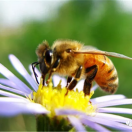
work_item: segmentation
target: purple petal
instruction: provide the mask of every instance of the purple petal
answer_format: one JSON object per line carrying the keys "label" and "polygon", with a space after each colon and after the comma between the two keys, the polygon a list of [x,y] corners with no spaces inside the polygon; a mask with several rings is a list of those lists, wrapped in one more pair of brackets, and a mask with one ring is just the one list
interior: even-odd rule
{"label": "purple petal", "polygon": [[81,122],[85,125],[90,127],[91,128],[98,131],[99,132],[111,132],[109,130],[98,124],[83,118],[81,118]]}
{"label": "purple petal", "polygon": [[83,90],[84,80],[85,79],[83,79],[79,81],[74,89],[74,90],[78,89],[79,92]]}
{"label": "purple petal", "polygon": [[[19,98],[26,99],[23,97],[18,95],[8,92],[0,90],[0,95],[6,96],[9,97]],[[0,98],[1,98],[1,97],[0,96]]]}
{"label": "purple petal", "polygon": [[[38,77],[37,77],[39,84],[40,82],[41,74],[37,68],[35,66],[35,71]],[[29,64],[29,69],[31,73],[32,78],[36,81],[32,68],[31,64],[30,66]]]}
{"label": "purple petal", "polygon": [[0,73],[13,82],[20,87],[16,88],[22,91],[28,93],[26,94],[30,94],[32,92],[30,88],[19,79],[11,72],[5,67],[1,64],[0,65]]}
{"label": "purple petal", "polygon": [[16,98],[10,98],[2,97],[4,98],[0,98],[0,104],[1,108],[0,109],[0,115],[3,116],[13,116],[15,115],[24,113],[29,114],[46,114],[50,112],[46,110],[42,105],[34,103],[28,102],[30,101],[25,101],[21,99],[17,99],[16,101]]}
{"label": "purple petal", "polygon": [[131,119],[129,118],[128,118],[121,116],[112,114],[102,113],[96,113],[96,117],[101,119],[105,119],[108,120],[106,119],[113,121],[119,122],[122,123],[127,123],[125,122]]}
{"label": "purple petal", "polygon": [[115,108],[109,107],[111,108],[99,108],[98,110],[99,114],[100,112],[103,113],[115,113],[128,114],[132,114],[132,109],[124,108]]}
{"label": "purple petal", "polygon": [[83,112],[71,109],[63,109],[59,108],[61,109],[55,109],[56,116],[57,115],[81,115],[85,116],[86,114]]}
{"label": "purple petal", "polygon": [[[83,79],[79,81],[74,89],[74,90],[78,89],[79,93],[81,91],[83,91],[83,87],[84,83],[85,80]],[[94,85],[91,89],[91,91],[95,91],[98,87],[97,83],[96,85]]]}
{"label": "purple petal", "polygon": [[61,77],[57,75],[53,75],[52,77],[54,86],[56,87],[61,79],[61,86],[64,87],[66,86],[66,79],[63,77]]}
{"label": "purple petal", "polygon": [[99,86],[96,84],[92,87],[91,92],[92,90],[95,91]]}
{"label": "purple petal", "polygon": [[8,87],[4,86],[0,84],[0,89],[1,89],[13,92],[14,93],[16,93],[24,96],[27,95],[23,92],[19,90]]}
{"label": "purple petal", "polygon": [[87,116],[83,117],[85,116],[81,117],[87,120],[91,120],[89,121],[95,122],[106,126],[119,130],[123,130],[121,131],[126,130],[132,130],[132,127],[130,127],[121,123],[120,123],[113,121],[109,120],[109,118],[105,119],[98,118],[95,116],[91,117],[93,116],[89,116],[85,117]]}
{"label": "purple petal", "polygon": [[97,103],[99,104],[93,104],[95,105],[99,108],[102,107],[113,106],[117,105],[121,105],[132,104],[132,99],[124,99],[120,100],[116,100],[107,102]]}
{"label": "purple petal", "polygon": [[10,56],[9,54],[9,59],[12,64],[17,71],[21,74],[32,87],[36,92],[38,88],[37,83],[35,83],[35,81],[33,79],[28,73],[22,64],[15,56],[11,54]]}
{"label": "purple petal", "polygon": [[105,103],[110,104],[108,102],[112,100],[116,100],[123,99],[126,97],[123,95],[107,95],[105,96],[99,97],[91,99],[91,102],[94,104],[98,103],[96,104],[103,102],[101,103],[107,102]]}
{"label": "purple petal", "polygon": [[7,79],[1,78],[0,80],[0,84],[2,84],[13,88],[17,89],[18,87],[16,84],[11,81]]}
{"label": "purple petal", "polygon": [[30,102],[28,99],[24,98],[17,98],[17,99],[13,97],[0,97],[0,102],[4,102],[7,103],[5,102],[9,103],[7,102],[14,103],[27,103],[25,102],[30,103]]}
{"label": "purple petal", "polygon": [[83,131],[81,132],[85,132],[86,131],[84,127],[78,118],[77,118],[73,116],[68,116],[68,118],[71,123],[75,128],[78,132]]}

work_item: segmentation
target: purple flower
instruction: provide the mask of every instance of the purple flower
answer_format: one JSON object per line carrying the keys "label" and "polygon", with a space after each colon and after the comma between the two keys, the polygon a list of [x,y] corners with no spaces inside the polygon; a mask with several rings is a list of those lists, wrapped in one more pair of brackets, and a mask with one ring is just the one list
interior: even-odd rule
{"label": "purple flower", "polygon": [[[69,91],[67,97],[65,94],[67,88],[62,88],[67,83],[65,79],[55,75],[53,77],[54,89],[51,82],[47,86],[43,87],[40,81],[40,86],[35,82],[31,68],[29,65],[30,72],[31,70],[31,75],[29,74],[19,60],[13,55],[9,55],[9,59],[14,67],[25,79],[29,83],[30,87],[25,84],[10,71],[0,63],[0,73],[6,78],[0,78],[0,95],[4,96],[0,98],[0,116],[14,116],[21,113],[32,114],[39,115],[37,114],[42,114],[46,115],[50,118],[54,117],[63,118],[68,122],[78,131],[86,131],[85,126],[87,126],[97,131],[110,131],[109,128],[112,128],[116,130],[121,130],[125,131],[132,130],[131,124],[131,119],[123,116],[116,115],[116,113],[125,114],[132,114],[132,109],[126,108],[114,107],[120,105],[132,104],[132,99],[128,99],[123,95],[108,95],[91,99],[93,92],[97,87],[97,85],[92,88],[90,97],[85,97],[81,91],[83,80],[79,82],[77,86],[78,90]],[[36,69],[37,74],[40,79],[40,72]],[[62,79],[61,83],[58,82]]]}

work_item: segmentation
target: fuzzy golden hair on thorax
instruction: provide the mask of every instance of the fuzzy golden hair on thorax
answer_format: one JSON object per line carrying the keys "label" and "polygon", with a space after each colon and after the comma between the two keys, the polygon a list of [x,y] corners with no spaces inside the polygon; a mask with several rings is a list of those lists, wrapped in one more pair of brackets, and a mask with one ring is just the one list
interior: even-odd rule
{"label": "fuzzy golden hair on thorax", "polygon": [[56,56],[60,56],[58,57],[65,59],[70,55],[67,53],[66,54],[66,50],[70,49],[71,50],[76,51],[80,50],[83,46],[83,44],[82,44],[77,41],[65,40],[58,40],[54,42],[52,48],[54,54],[54,58]]}
{"label": "fuzzy golden hair on thorax", "polygon": [[83,44],[77,41],[67,40],[58,40],[54,42],[52,48],[52,49],[57,51],[58,52],[62,52],[66,50],[67,49],[69,49],[77,51],[82,48]]}
{"label": "fuzzy golden hair on thorax", "polygon": [[78,67],[79,64],[80,66],[83,62],[82,54],[80,54],[68,53],[67,50],[79,51],[83,46],[83,44],[81,44],[81,43],[77,41],[65,40],[58,40],[54,42],[52,47],[53,53],[53,61],[56,61],[57,57],[58,58],[62,59],[60,60],[60,64],[58,68],[56,69],[58,73],[65,75],[66,74],[74,73],[75,71]]}

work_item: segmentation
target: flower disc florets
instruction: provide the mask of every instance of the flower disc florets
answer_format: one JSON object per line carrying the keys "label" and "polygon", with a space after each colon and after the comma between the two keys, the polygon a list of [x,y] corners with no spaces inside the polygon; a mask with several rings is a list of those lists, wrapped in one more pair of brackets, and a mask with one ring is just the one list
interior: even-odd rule
{"label": "flower disc florets", "polygon": [[33,92],[33,102],[38,103],[39,103],[45,107],[46,109],[50,111],[50,116],[55,116],[55,109],[59,108],[68,109],[72,109],[84,112],[87,114],[91,114],[95,109],[90,102],[90,99],[94,92],[93,90],[90,94],[90,96],[84,96],[84,95],[83,91],[79,92],[78,90],[74,91],[75,90],[68,90],[68,94],[67,92],[67,88],[61,88],[61,80],[60,83],[56,86],[58,87],[53,87],[52,81],[51,80],[47,86],[43,86],[41,80],[41,82],[37,91],[38,92]]}

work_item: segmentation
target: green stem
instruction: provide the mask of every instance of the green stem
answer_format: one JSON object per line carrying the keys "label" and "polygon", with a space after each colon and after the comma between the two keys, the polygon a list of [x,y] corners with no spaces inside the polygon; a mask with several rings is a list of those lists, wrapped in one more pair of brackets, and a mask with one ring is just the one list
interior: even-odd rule
{"label": "green stem", "polygon": [[50,118],[46,115],[42,114],[43,115],[38,115],[36,119],[37,131],[39,132],[39,131],[43,132],[48,131],[68,131],[72,128],[71,125],[70,126],[67,120],[62,118],[61,120],[59,119],[57,119],[57,117]]}
{"label": "green stem", "polygon": [[44,132],[45,131],[49,131],[49,122],[50,124],[49,118],[45,115],[41,114],[43,115],[38,115],[37,118],[36,122],[37,130],[39,132],[40,131]]}

